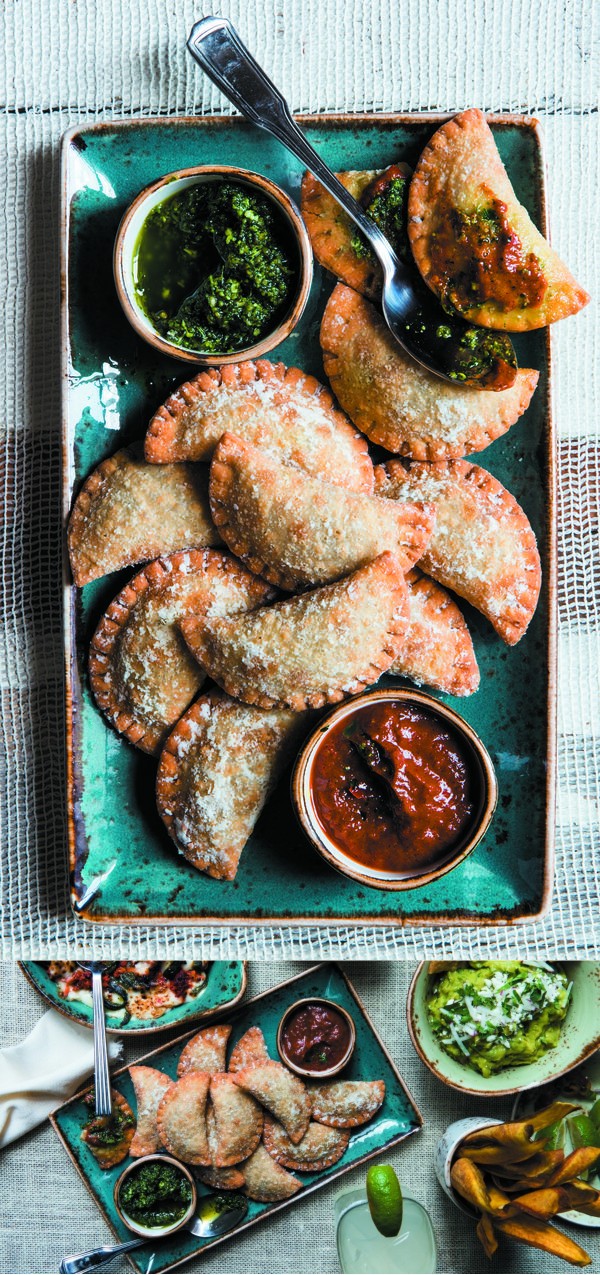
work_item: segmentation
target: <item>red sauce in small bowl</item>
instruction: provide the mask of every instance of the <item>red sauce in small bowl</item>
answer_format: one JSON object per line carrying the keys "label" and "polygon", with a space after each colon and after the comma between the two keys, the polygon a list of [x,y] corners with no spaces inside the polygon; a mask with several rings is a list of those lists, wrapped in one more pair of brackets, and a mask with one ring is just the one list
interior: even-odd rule
{"label": "red sauce in small bowl", "polygon": [[481,801],[481,785],[475,770],[475,758],[469,744],[440,716],[416,703],[381,699],[341,719],[325,735],[313,758],[311,785],[314,808],[325,833],[348,857],[372,869],[390,872],[423,872],[458,850],[478,814]]}
{"label": "red sauce in small bowl", "polygon": [[351,1042],[351,1032],[347,1019],[332,1006],[317,1001],[297,1007],[284,1022],[281,1034],[281,1046],[283,1054],[296,1066],[312,1072],[327,1071],[337,1066],[346,1058]]}

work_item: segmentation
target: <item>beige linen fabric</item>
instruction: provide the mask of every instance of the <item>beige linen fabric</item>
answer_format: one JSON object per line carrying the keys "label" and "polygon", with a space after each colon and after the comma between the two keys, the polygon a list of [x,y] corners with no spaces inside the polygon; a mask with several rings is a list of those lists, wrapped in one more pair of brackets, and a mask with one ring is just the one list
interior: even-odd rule
{"label": "beige linen fabric", "polygon": [[[79,951],[104,956],[127,951],[130,941],[146,943],[149,953],[317,957],[323,953],[373,957],[521,952],[546,955],[569,948],[591,955],[599,951],[598,902],[599,765],[598,524],[600,465],[597,439],[598,341],[593,305],[554,333],[555,403],[560,446],[560,638],[557,872],[551,915],[536,927],[499,929],[307,930],[300,935],[288,929],[158,933],[153,929],[93,930],[70,916],[67,899],[64,805],[62,643],[60,604],[60,440],[58,320],[58,143],[63,131],[77,121],[230,109],[185,52],[186,35],[203,8],[189,0],[5,0],[0,11],[0,92],[3,103],[1,188],[4,192],[2,230],[6,253],[2,339],[5,410],[0,426],[0,474],[3,514],[0,575],[5,607],[0,649],[0,763],[2,950],[5,956]],[[600,5],[581,0],[445,0],[222,0],[218,10],[229,15],[297,111],[454,111],[474,103],[489,111],[530,111],[543,121],[553,242],[583,283],[597,296],[598,72]]]}

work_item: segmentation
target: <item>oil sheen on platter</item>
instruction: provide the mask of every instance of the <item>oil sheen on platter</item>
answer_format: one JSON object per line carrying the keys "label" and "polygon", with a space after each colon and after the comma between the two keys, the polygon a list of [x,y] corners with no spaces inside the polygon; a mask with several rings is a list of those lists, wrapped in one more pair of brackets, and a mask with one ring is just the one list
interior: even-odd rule
{"label": "oil sheen on platter", "polygon": [[[369,889],[331,870],[318,859],[295,825],[285,777],[261,817],[232,883],[209,880],[176,855],[156,813],[154,799],[155,762],[113,733],[93,704],[87,680],[87,646],[100,614],[130,574],[114,574],[77,591],[67,586],[67,639],[70,839],[73,900],[79,900],[94,877],[112,870],[84,914],[97,922],[274,923],[497,924],[537,918],[548,905],[552,880],[554,709],[554,539],[553,436],[549,408],[549,344],[546,332],[535,332],[515,339],[520,364],[540,369],[540,381],[528,411],[507,434],[475,458],[501,480],[523,506],[536,532],[544,570],[540,604],[526,636],[514,649],[507,648],[478,613],[461,603],[472,633],[481,675],[480,691],[465,700],[440,695],[474,727],[490,751],[497,772],[500,794],[497,812],[485,839],[465,862],[433,884],[397,895]],[[133,332],[122,314],[112,280],[112,245],[122,213],[141,188],[163,174],[191,164],[232,163],[266,174],[298,200],[302,169],[279,144],[237,119],[135,121],[82,128],[67,135],[64,152],[65,386],[65,509],[91,469],[125,443],[143,436],[150,416],[171,389],[191,375],[189,367],[158,355]],[[414,162],[439,120],[432,117],[330,117],[309,118],[303,123],[311,140],[333,169],[383,167],[398,159]],[[517,194],[542,230],[546,222],[539,136],[531,120],[498,116],[491,126]],[[324,379],[318,338],[321,314],[334,282],[317,265],[311,295],[299,327],[271,356]]]}

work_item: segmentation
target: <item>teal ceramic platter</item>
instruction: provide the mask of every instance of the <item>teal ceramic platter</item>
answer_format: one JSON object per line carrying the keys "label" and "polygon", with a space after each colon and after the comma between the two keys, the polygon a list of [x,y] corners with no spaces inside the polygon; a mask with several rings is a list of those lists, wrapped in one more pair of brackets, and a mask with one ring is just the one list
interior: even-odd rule
{"label": "teal ceramic platter", "polygon": [[[119,1013],[113,1013],[105,1006],[106,1029],[113,1034],[148,1034],[180,1026],[184,1028],[192,1022],[215,1016],[219,1011],[232,1009],[242,999],[247,983],[246,963],[238,961],[211,961],[209,965],[207,980],[197,997],[181,1005],[170,1008],[159,1019],[150,1021],[132,1016],[126,1024],[121,1023]],[[59,1012],[88,1027],[93,1029],[93,1011],[91,1006],[77,1001],[66,1001],[59,996],[57,986],[48,973],[48,962],[25,961],[19,963],[23,972],[39,993]]]}
{"label": "teal ceramic platter", "polygon": [[[371,1121],[351,1132],[349,1144],[342,1158],[331,1168],[315,1173],[296,1173],[304,1188],[290,1200],[275,1204],[250,1203],[245,1221],[228,1235],[235,1235],[279,1210],[300,1203],[305,1196],[363,1162],[386,1151],[420,1129],[422,1119],[390,1057],[375,1030],[350,982],[335,965],[327,964],[308,969],[298,976],[247,1002],[232,1016],[222,1016],[222,1021],[233,1022],[232,1046],[249,1027],[258,1026],[262,1029],[270,1056],[277,1059],[276,1037],[278,1024],[287,1008],[300,998],[324,997],[337,1003],[352,1016],[356,1029],[356,1045],[351,1061],[341,1076],[348,1079],[383,1079],[386,1086],[385,1102]],[[79,1094],[56,1110],[50,1119],[84,1181],[118,1239],[123,1240],[132,1237],[117,1215],[113,1200],[114,1185],[129,1159],[109,1171],[101,1170],[86,1144],[79,1138],[88,1113]],[[204,1242],[184,1231],[165,1240],[159,1246],[150,1243],[128,1255],[135,1271],[155,1273],[173,1268],[195,1255],[199,1255],[228,1237]],[[189,1033],[139,1060],[175,1077],[182,1045],[189,1037]],[[124,1069],[114,1074],[113,1083],[135,1110],[135,1095],[128,1071]],[[199,1194],[210,1194],[210,1190],[199,1185]]]}
{"label": "teal ceramic platter", "polygon": [[[549,339],[539,331],[515,338],[520,364],[540,369],[540,381],[529,409],[507,434],[475,457],[505,484],[524,508],[536,532],[543,564],[543,586],[537,612],[524,639],[509,650],[479,614],[461,602],[472,634],[482,678],[479,692],[464,700],[440,695],[475,728],[492,756],[500,787],[498,810],[487,835],[470,857],[436,882],[400,894],[371,889],[333,871],[312,850],[295,823],[286,776],[270,800],[242,856],[235,881],[211,881],[177,855],[154,809],[155,762],[113,732],[93,704],[86,673],[88,643],[100,616],[130,574],[119,572],[74,591],[66,565],[66,616],[70,858],[73,905],[89,920],[103,923],[250,924],[499,924],[536,919],[547,909],[551,895],[554,767],[554,443],[549,406]],[[298,200],[302,169],[280,145],[237,117],[110,122],[71,130],[64,142],[64,331],[65,519],[79,486],[102,459],[145,432],[150,417],[171,390],[194,373],[190,366],[161,356],[135,334],[121,311],[112,276],[112,247],[121,216],[138,191],[161,175],[193,164],[234,164],[263,173]],[[430,116],[321,116],[302,120],[310,139],[333,169],[381,168],[401,158],[413,163],[441,119]],[[546,229],[540,140],[534,121],[506,115],[489,120],[517,194],[542,230]],[[318,336],[320,320],[334,280],[317,266],[307,308],[295,332],[270,355],[324,379]]]}

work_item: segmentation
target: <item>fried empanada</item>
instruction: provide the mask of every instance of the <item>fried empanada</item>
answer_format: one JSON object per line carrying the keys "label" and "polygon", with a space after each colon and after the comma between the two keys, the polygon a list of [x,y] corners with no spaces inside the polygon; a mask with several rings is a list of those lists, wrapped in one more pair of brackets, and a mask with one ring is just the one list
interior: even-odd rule
{"label": "fried empanada", "polygon": [[210,495],[211,513],[227,546],[256,574],[289,591],[336,581],[389,549],[406,572],[422,555],[433,530],[434,509],[423,504],[403,505],[363,493],[348,492],[328,482],[310,476],[228,433],[218,443],[211,466]]}
{"label": "fried empanada", "polygon": [[311,1104],[307,1089],[301,1079],[278,1062],[269,1061],[245,1067],[232,1075],[233,1082],[255,1098],[280,1122],[292,1143],[296,1144],[301,1141],[309,1125],[311,1110]]}
{"label": "fried empanada", "polygon": [[243,1035],[232,1050],[228,1068],[229,1072],[237,1072],[248,1066],[263,1062],[269,1061],[269,1055],[262,1031],[259,1027],[251,1027]]}
{"label": "fried empanada", "polygon": [[168,739],[159,761],[156,790],[158,811],[179,851],[193,866],[216,879],[232,880],[236,874],[240,856],[268,797],[300,737],[303,725],[297,714],[283,710],[263,711],[231,699],[219,691],[214,690],[196,701],[180,720]]}
{"label": "fried empanada", "polygon": [[143,459],[142,445],[133,445],[104,460],[87,479],[74,504],[68,525],[68,542],[71,567],[75,583],[79,586],[121,568],[184,549],[216,545],[220,539],[210,516],[208,498],[208,469],[202,465],[172,464],[159,470]]}
{"label": "fried empanada", "polygon": [[253,1154],[245,1163],[242,1170],[245,1184],[245,1194],[254,1201],[268,1203],[288,1199],[302,1188],[302,1184],[299,1180],[279,1166],[272,1158],[261,1143]]}
{"label": "fried empanada", "polygon": [[200,1071],[211,1075],[225,1071],[226,1053],[227,1045],[232,1029],[230,1025],[223,1024],[204,1028],[191,1038],[182,1050],[178,1064],[177,1073],[178,1077],[191,1072]]}
{"label": "fried empanada", "polygon": [[464,387],[444,382],[411,359],[394,339],[378,311],[355,291],[340,284],[334,290],[325,308],[320,335],[325,370],[340,404],[363,433],[389,451],[423,460],[439,460],[481,450],[511,427],[527,408],[538,381],[538,371],[520,368],[512,387],[498,391]]}
{"label": "fried empanada", "polygon": [[129,1149],[129,1154],[133,1157],[144,1156],[158,1151],[161,1145],[157,1122],[158,1107],[167,1088],[173,1083],[171,1077],[154,1068],[139,1065],[129,1067],[129,1071],[136,1095],[137,1119],[136,1131]]}
{"label": "fried empanada", "polygon": [[540,328],[579,311],[590,299],[534,225],[524,207],[518,202],[483,112],[471,108],[442,125],[431,138],[419,159],[409,191],[409,235],[415,261],[426,282],[443,304],[477,325],[511,331]]}
{"label": "fried empanada", "polygon": [[480,467],[461,460],[433,464],[413,463],[407,466],[400,461],[391,460],[377,469],[377,488],[382,494],[399,499],[427,499],[436,505],[436,525],[427,550],[419,565],[432,577],[464,598],[484,614],[506,643],[513,646],[523,636],[535,611],[541,585],[541,570],[535,535],[524,512],[513,497],[496,478]]}
{"label": "fried empanada", "polygon": [[409,622],[400,656],[390,669],[390,673],[408,677],[419,685],[424,684],[455,696],[465,696],[474,693],[479,685],[479,671],[469,629],[457,605],[444,589],[415,567],[407,576],[409,611]]}
{"label": "fried empanada", "polygon": [[210,1087],[210,1102],[214,1124],[209,1134],[209,1142],[214,1166],[218,1168],[231,1167],[248,1158],[254,1151],[260,1142],[263,1126],[263,1114],[257,1102],[237,1085],[230,1073],[218,1073],[212,1077]]}
{"label": "fried empanada", "polygon": [[310,1085],[309,1090],[312,1106],[312,1114],[315,1121],[334,1128],[353,1128],[367,1123],[381,1107],[385,1097],[385,1082],[378,1080],[373,1081],[334,1081],[330,1083]]}
{"label": "fried empanada", "polygon": [[191,550],[153,561],[135,576],[108,607],[92,639],[89,662],[90,682],[96,702],[113,727],[144,751],[157,754],[171,726],[178,720],[206,678],[184,642],[177,624],[185,617],[199,613],[215,617],[249,609],[268,600],[273,591],[229,556],[214,550]]}
{"label": "fried empanada", "polygon": [[269,1154],[280,1164],[287,1168],[309,1172],[318,1172],[330,1167],[342,1157],[349,1143],[350,1134],[344,1129],[333,1128],[317,1122],[311,1122],[301,1140],[294,1143],[276,1120],[266,1117],[263,1137],[265,1146]]}
{"label": "fried empanada", "polygon": [[241,1169],[235,1167],[221,1168],[211,1166],[207,1168],[198,1168],[195,1175],[202,1183],[211,1187],[218,1191],[231,1191],[241,1189],[245,1186],[245,1177]]}
{"label": "fried empanada", "polygon": [[206,1127],[206,1110],[211,1078],[207,1073],[191,1072],[170,1085],[160,1102],[157,1113],[157,1123],[161,1145],[172,1155],[188,1164],[209,1166],[212,1162]]}
{"label": "fried empanada", "polygon": [[366,444],[335,405],[331,394],[314,378],[295,368],[258,361],[210,369],[180,387],[156,413],[149,426],[145,444],[146,460],[161,464],[177,460],[210,460],[216,445],[224,432],[230,432],[304,469],[350,490],[373,491],[373,468]]}
{"label": "fried empanada", "polygon": [[[315,257],[320,264],[349,286],[371,299],[379,299],[382,287],[382,274],[380,266],[369,252],[359,257],[352,246],[357,232],[355,225],[339,203],[333,198],[310,172],[304,172],[301,189],[301,212],[309,234]],[[339,180],[359,203],[365,191],[382,170],[361,171],[351,170],[335,174]]]}
{"label": "fried empanada", "polygon": [[230,694],[262,708],[288,707],[296,711],[320,707],[358,693],[376,680],[398,658],[408,621],[407,589],[401,563],[392,555],[386,552],[342,580],[237,619],[211,621],[202,617],[184,622],[181,627],[194,655],[208,672]]}
{"label": "fried empanada", "polygon": [[[130,1106],[122,1094],[111,1087],[112,1116],[90,1116],[83,1129],[80,1136],[102,1169],[107,1170],[111,1169],[124,1160],[128,1154],[135,1134],[136,1122]],[[94,1104],[93,1096],[87,1095],[84,1100],[87,1106],[93,1108]],[[115,1113],[118,1108],[120,1118],[119,1123],[115,1119]]]}

